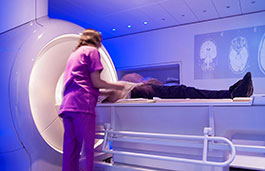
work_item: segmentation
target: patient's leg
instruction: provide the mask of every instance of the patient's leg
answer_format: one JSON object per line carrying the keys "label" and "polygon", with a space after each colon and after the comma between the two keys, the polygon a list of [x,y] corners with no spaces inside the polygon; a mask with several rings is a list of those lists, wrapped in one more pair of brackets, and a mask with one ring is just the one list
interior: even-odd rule
{"label": "patient's leg", "polygon": [[156,93],[157,97],[164,98],[201,98],[205,99],[224,98],[245,97],[250,97],[253,93],[253,85],[252,81],[251,74],[249,71],[248,73],[246,73],[242,80],[240,80],[232,86],[227,90],[203,90],[197,89],[193,87],[188,87],[184,85],[178,86],[173,86],[169,87],[163,86],[153,86],[153,88]]}
{"label": "patient's leg", "polygon": [[224,98],[243,97],[247,97],[251,96],[253,92],[253,88],[251,76],[251,73],[247,73],[242,80],[238,81],[237,83],[233,85],[233,89],[231,92],[231,87],[229,88],[230,90],[203,90],[192,87],[188,87],[184,85],[177,86],[173,86],[151,85],[144,85],[134,88],[131,93],[131,97],[134,98],[147,98],[152,99],[153,97],[168,98],[198,98],[205,99]]}
{"label": "patient's leg", "polygon": [[218,91],[212,90],[203,90],[197,89],[193,87],[188,87],[184,85],[179,85],[181,86],[153,86],[153,88],[156,93],[157,97],[164,98],[192,98],[192,99],[196,98],[205,99],[224,98],[231,98],[231,93],[227,90],[222,90]]}
{"label": "patient's leg", "polygon": [[204,99],[209,98],[213,99],[214,98],[231,98],[231,93],[227,90],[216,91],[204,90],[197,89],[193,87],[188,87],[184,85],[176,86],[171,86],[151,85],[143,85],[133,89],[131,92],[131,98],[145,98],[152,99],[153,97],[157,97],[166,99],[171,98],[199,98]]}

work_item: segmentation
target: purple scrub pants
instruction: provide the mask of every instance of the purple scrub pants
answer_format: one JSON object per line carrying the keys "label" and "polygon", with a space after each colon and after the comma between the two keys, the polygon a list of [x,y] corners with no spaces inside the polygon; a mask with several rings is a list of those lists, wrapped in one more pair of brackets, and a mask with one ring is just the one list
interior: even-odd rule
{"label": "purple scrub pants", "polygon": [[66,112],[64,112],[62,118],[63,116],[64,132],[63,155],[63,171],[78,171],[79,169],[79,165],[80,153],[82,148],[83,142],[84,144],[83,151],[86,158],[85,170],[88,171],[93,171],[94,153],[95,130],[95,115],[90,114],[86,113]]}

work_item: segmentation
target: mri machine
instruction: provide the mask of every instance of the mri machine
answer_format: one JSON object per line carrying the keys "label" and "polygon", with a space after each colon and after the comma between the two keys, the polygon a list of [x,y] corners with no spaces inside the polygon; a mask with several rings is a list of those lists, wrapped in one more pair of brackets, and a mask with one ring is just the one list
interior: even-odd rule
{"label": "mri machine", "polygon": [[[107,104],[97,104],[97,135],[99,139],[96,144],[97,148],[95,170],[206,170],[228,170],[230,164],[247,168],[265,169],[264,161],[265,155],[265,118],[264,114],[265,108],[263,96],[255,98],[228,100],[192,100],[188,99],[176,100],[163,100],[159,99],[151,100],[127,101],[123,103]],[[1,64],[2,74],[1,90],[2,98],[1,113],[0,170],[60,170],[62,157],[63,125],[57,114],[61,99],[63,71],[67,60],[75,45],[83,28],[64,21],[42,18],[37,22],[33,21],[6,33],[1,36],[1,58],[5,60]],[[104,68],[103,75],[104,79],[115,82],[117,78],[116,70],[106,50],[102,47],[100,51]],[[101,161],[112,156],[111,163]],[[80,161],[82,167],[83,157]],[[105,131],[103,136],[103,126]]]}
{"label": "mri machine", "polygon": [[[63,73],[68,58],[75,47],[79,38],[79,33],[83,31],[83,28],[74,24],[64,21],[44,17],[37,20],[30,22],[0,35],[1,45],[0,53],[1,59],[1,99],[0,144],[0,170],[53,170],[57,171],[61,169],[62,157],[63,131],[63,124],[57,114],[58,106],[61,102],[62,83]],[[117,77],[113,64],[106,50],[103,47],[99,50],[102,57],[102,62],[105,68],[102,75],[112,81],[116,81]]]}

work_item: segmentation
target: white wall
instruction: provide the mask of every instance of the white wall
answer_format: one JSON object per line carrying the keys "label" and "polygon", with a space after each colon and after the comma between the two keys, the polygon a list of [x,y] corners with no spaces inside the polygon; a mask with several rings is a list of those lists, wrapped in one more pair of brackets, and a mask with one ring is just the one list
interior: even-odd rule
{"label": "white wall", "polygon": [[[226,88],[238,79],[224,79],[194,80],[194,35],[228,30],[244,28],[254,26],[265,25],[265,12],[260,13],[252,14],[210,21],[186,25],[170,28],[136,34],[106,40],[103,42],[113,59],[115,65],[118,69],[120,68],[157,63],[163,63],[168,62],[181,61],[182,66],[181,73],[181,82],[186,85],[195,86],[199,88],[212,89],[228,89]],[[265,88],[262,86],[265,85],[265,77],[260,78],[254,78],[255,93],[265,93]]]}
{"label": "white wall", "polygon": [[18,26],[35,19],[35,17],[37,18],[48,15],[48,0],[1,0],[0,3],[0,33],[11,29]]}

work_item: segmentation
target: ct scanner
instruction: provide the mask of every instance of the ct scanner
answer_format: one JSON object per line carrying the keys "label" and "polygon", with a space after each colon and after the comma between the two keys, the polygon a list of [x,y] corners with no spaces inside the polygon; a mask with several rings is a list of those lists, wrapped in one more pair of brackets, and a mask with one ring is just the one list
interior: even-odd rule
{"label": "ct scanner", "polygon": [[[44,17],[37,21],[32,21],[1,35],[1,68],[1,111],[0,140],[0,170],[61,170],[62,157],[63,131],[63,125],[57,113],[58,107],[62,99],[62,83],[63,73],[68,57],[75,47],[79,38],[79,33],[83,31],[81,27],[62,20],[51,19]],[[99,50],[102,58],[102,62],[105,69],[102,74],[104,79],[111,81],[117,81],[117,75],[113,64],[106,50],[102,46]]]}

